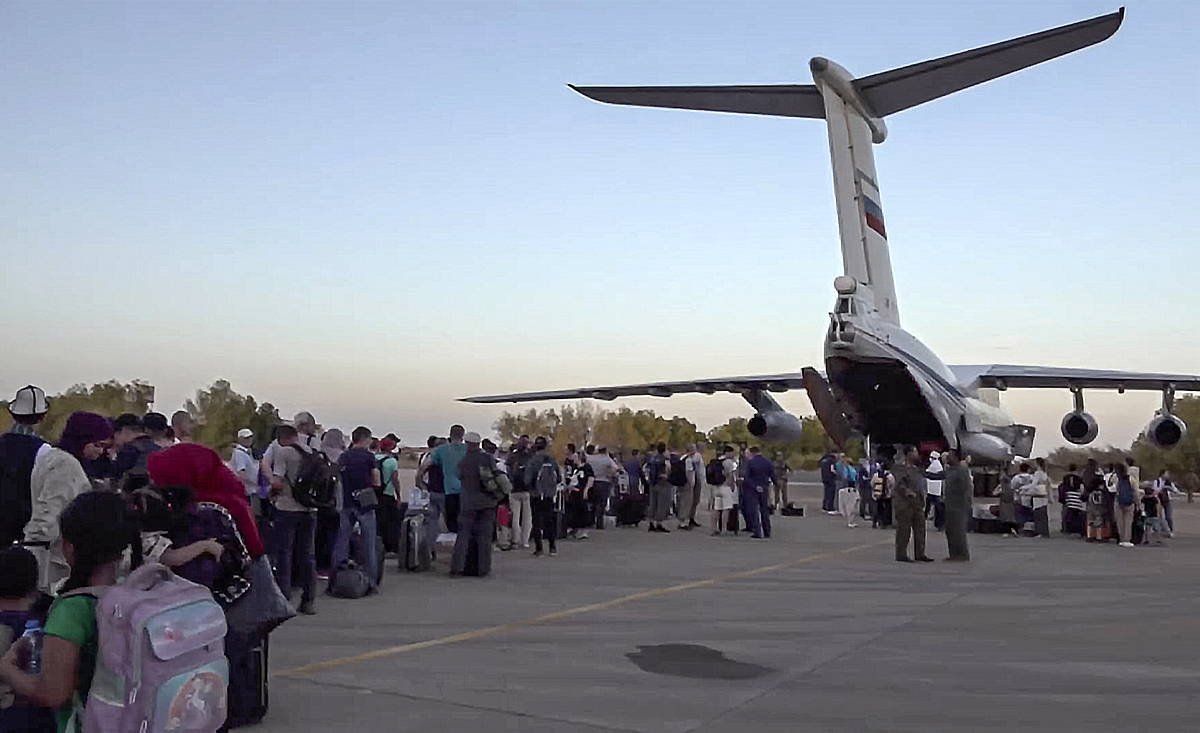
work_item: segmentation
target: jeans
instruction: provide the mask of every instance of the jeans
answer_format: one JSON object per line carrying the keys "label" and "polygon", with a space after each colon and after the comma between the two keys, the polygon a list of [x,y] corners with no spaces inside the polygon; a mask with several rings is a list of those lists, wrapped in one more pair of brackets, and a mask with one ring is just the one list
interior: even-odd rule
{"label": "jeans", "polygon": [[829,512],[837,510],[836,501],[836,495],[837,489],[835,481],[825,481],[823,484],[823,498],[822,507],[823,511]]}
{"label": "jeans", "polygon": [[427,526],[433,533],[429,540],[432,545],[436,539],[437,535],[442,532],[442,520],[445,514],[445,509],[446,505],[444,493],[438,493],[430,492],[429,497],[430,501],[429,506],[429,512]]}
{"label": "jeans", "polygon": [[488,508],[461,510],[459,517],[457,537],[453,551],[450,569],[451,574],[462,574],[483,577],[490,573],[492,553],[492,537],[496,513],[496,508]]}
{"label": "jeans", "polygon": [[767,489],[760,491],[752,487],[746,487],[741,493],[742,507],[747,523],[747,528],[754,537],[767,538],[771,537],[771,527]]}
{"label": "jeans", "polygon": [[1172,503],[1163,503],[1163,517],[1168,527],[1173,534],[1174,528]]}
{"label": "jeans", "polygon": [[445,494],[445,522],[448,533],[457,533],[459,528],[459,521],[458,521],[460,510],[461,494]]}
{"label": "jeans", "polygon": [[604,529],[604,519],[608,503],[612,488],[611,482],[606,482],[596,481],[591,490],[591,499],[593,515],[593,522],[596,529],[600,530]]}
{"label": "jeans", "polygon": [[550,550],[555,550],[558,532],[557,523],[557,512],[553,498],[535,498],[531,498],[531,504],[533,516],[533,537],[535,544],[535,549],[540,552],[543,548],[543,537],[548,541]]}
{"label": "jeans", "polygon": [[302,601],[309,602],[313,600],[316,581],[316,570],[314,548],[315,540],[316,518],[315,513],[307,511],[300,512],[282,511],[277,510],[274,514],[272,557],[275,567],[276,582],[285,595],[291,596],[293,561],[300,568],[301,573],[297,580],[302,590]]}
{"label": "jeans", "polygon": [[376,517],[374,508],[366,509],[355,507],[347,507],[342,510],[338,537],[334,549],[332,561],[334,571],[346,563],[349,557],[350,536],[356,523],[359,527],[364,548],[365,562],[366,567],[362,568],[368,577],[371,588],[375,588],[379,559],[377,555],[376,532]]}
{"label": "jeans", "polygon": [[512,544],[525,547],[529,546],[533,525],[533,514],[531,494],[526,491],[510,493],[509,504],[512,515]]}

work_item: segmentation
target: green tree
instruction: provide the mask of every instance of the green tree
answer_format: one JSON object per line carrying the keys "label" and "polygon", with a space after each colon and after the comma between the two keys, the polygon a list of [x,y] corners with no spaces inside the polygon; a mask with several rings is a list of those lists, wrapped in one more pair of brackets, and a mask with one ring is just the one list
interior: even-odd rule
{"label": "green tree", "polygon": [[1141,469],[1143,479],[1155,478],[1160,470],[1169,469],[1178,482],[1186,473],[1200,469],[1200,396],[1189,395],[1176,400],[1173,412],[1191,428],[1177,447],[1167,450],[1155,447],[1143,437],[1137,438],[1130,450]]}
{"label": "green tree", "polygon": [[184,408],[196,423],[194,439],[198,442],[223,452],[232,446],[238,430],[248,428],[254,431],[256,445],[263,448],[271,441],[274,428],[281,422],[278,410],[269,403],[258,404],[254,397],[237,393],[226,380],[217,380],[210,388],[198,390],[194,399],[188,399]]}

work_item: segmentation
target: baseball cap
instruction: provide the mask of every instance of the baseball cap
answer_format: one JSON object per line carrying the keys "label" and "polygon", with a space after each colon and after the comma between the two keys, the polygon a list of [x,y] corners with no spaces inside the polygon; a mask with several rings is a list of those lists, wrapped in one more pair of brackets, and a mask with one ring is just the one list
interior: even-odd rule
{"label": "baseball cap", "polygon": [[248,428],[242,428],[237,433],[237,438],[241,439],[254,437],[254,431]]}
{"label": "baseball cap", "polygon": [[386,453],[389,453],[395,449],[398,443],[391,437],[385,437],[379,440],[379,446],[380,450]]}
{"label": "baseball cap", "polygon": [[17,390],[14,398],[8,405],[11,415],[28,416],[43,414],[48,411],[48,404],[45,393],[41,388],[32,385],[28,385]]}
{"label": "baseball cap", "polygon": [[481,436],[476,432],[467,432],[464,437],[464,442],[468,443],[477,444],[481,443]]}
{"label": "baseball cap", "polygon": [[929,455],[930,459],[940,459],[941,455],[938,451],[932,451]]}

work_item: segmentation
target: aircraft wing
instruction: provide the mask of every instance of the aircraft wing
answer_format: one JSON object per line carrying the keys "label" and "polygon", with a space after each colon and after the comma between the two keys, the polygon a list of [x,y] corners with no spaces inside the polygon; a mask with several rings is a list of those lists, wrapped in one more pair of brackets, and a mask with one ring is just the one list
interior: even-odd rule
{"label": "aircraft wing", "polygon": [[785,373],[772,375],[749,376],[597,387],[469,397],[459,400],[463,402],[490,404],[579,399],[596,399],[610,401],[620,397],[643,396],[664,397],[684,393],[713,394],[717,392],[727,392],[740,394],[751,391],[781,392],[806,389],[802,373]]}
{"label": "aircraft wing", "polygon": [[1200,391],[1200,376],[1053,367],[1006,365],[949,366],[960,384],[979,387],[1008,388],[1072,388],[1161,391],[1168,389],[1187,392]]}

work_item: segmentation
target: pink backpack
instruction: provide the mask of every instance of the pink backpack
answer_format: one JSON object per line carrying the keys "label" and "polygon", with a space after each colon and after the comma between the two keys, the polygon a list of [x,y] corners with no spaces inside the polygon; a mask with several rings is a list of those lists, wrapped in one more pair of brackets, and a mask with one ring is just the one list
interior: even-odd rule
{"label": "pink backpack", "polygon": [[98,651],[94,676],[85,707],[77,707],[67,731],[74,731],[81,720],[85,733],[214,733],[226,720],[228,665],[223,651],[227,628],[224,613],[207,588],[178,577],[164,565],[150,562],[134,571],[120,585],[81,589],[65,594],[94,596],[97,600]]}

